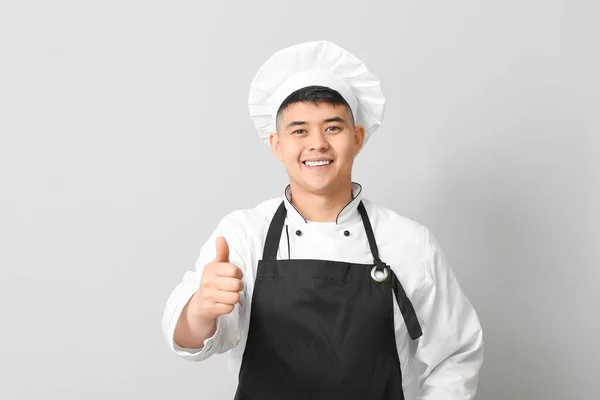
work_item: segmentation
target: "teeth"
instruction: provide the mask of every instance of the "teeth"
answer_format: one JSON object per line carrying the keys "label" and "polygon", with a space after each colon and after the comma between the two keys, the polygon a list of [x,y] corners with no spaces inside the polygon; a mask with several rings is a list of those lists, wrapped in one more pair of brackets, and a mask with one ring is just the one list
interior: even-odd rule
{"label": "teeth", "polygon": [[305,164],[312,167],[317,166],[327,165],[330,164],[330,161],[306,161]]}

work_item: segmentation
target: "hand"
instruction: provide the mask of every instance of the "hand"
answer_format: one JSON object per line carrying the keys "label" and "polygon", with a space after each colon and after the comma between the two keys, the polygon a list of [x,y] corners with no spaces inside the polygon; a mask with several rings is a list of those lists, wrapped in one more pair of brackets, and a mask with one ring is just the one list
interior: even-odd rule
{"label": "hand", "polygon": [[244,287],[242,279],[243,274],[240,268],[229,262],[229,247],[224,237],[220,236],[216,239],[216,259],[206,265],[203,272],[200,286],[198,290],[190,300],[189,308],[191,312],[202,318],[209,320],[213,320],[221,315],[231,313],[240,299],[240,292]]}

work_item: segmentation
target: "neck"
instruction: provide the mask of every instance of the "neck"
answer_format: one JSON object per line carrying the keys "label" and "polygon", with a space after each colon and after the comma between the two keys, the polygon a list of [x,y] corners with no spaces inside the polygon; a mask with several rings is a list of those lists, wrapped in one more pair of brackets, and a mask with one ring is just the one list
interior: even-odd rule
{"label": "neck", "polygon": [[335,222],[342,209],[353,199],[352,186],[352,182],[348,181],[331,192],[325,193],[312,192],[301,188],[297,185],[290,183],[291,195],[291,202],[294,206],[306,220],[316,222]]}

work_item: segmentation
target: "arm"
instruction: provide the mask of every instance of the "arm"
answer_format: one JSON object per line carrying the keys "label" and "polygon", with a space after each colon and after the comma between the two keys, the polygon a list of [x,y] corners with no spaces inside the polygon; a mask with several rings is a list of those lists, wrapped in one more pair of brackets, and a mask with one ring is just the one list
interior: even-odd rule
{"label": "arm", "polygon": [[431,233],[425,229],[425,260],[433,282],[419,301],[417,312],[423,327],[423,335],[419,340],[415,354],[416,359],[425,364],[426,368],[418,380],[419,394],[417,400],[473,400],[476,394],[479,371],[483,362],[483,343],[482,328],[474,309],[462,291],[457,280],[440,247]]}
{"label": "arm", "polygon": [[[240,304],[236,304],[231,312],[221,315],[214,320],[201,319],[189,308],[190,300],[198,291],[205,266],[216,258],[216,238],[223,235],[229,246],[229,261],[237,266],[244,272],[247,252],[246,239],[244,231],[234,218],[230,215],[223,219],[202,247],[198,258],[195,264],[195,270],[186,272],[181,283],[176,287],[167,300],[163,315],[162,324],[163,333],[169,347],[178,355],[186,359],[197,361],[202,361],[217,353],[223,353],[236,346],[240,339],[239,324],[241,309]],[[240,303],[245,294],[245,284],[244,289],[240,294]]]}

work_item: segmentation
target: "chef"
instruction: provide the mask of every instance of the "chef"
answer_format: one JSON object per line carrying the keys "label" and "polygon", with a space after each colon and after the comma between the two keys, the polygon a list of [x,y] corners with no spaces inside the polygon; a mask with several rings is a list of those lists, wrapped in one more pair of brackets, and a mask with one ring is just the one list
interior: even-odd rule
{"label": "chef", "polygon": [[290,179],[282,197],[267,200],[251,208],[236,210],[223,217],[201,249],[194,270],[186,273],[167,301],[162,326],[168,345],[180,357],[198,362],[217,354],[228,352],[231,369],[240,375],[235,400],[327,399],[400,400],[409,386],[416,382],[419,400],[474,399],[483,358],[482,329],[476,312],[463,292],[437,241],[427,228],[365,198],[363,186],[351,180],[353,160],[382,123],[385,101],[379,81],[358,58],[329,41],[306,42],[277,51],[261,66],[251,84],[249,99],[250,114],[259,136],[283,165]]}

